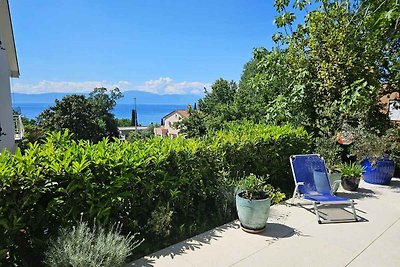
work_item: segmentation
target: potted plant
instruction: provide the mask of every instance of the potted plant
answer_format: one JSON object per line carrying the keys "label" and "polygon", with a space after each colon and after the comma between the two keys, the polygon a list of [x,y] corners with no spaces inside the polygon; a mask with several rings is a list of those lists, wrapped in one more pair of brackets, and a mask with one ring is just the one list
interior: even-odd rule
{"label": "potted plant", "polygon": [[342,175],[341,180],[341,184],[344,189],[350,191],[355,191],[359,188],[360,178],[361,180],[364,169],[364,167],[358,164],[354,163],[344,163],[340,165],[340,171]]}
{"label": "potted plant", "polygon": [[386,185],[390,183],[391,179],[394,175],[395,169],[395,163],[394,159],[398,156],[396,154],[400,146],[400,135],[400,131],[395,129],[389,129],[385,134],[379,135],[376,133],[366,131],[362,131],[354,144],[352,151],[365,169],[364,174],[364,179],[366,183]]}
{"label": "potted plant", "polygon": [[250,174],[239,182],[238,187],[239,191],[236,196],[236,206],[239,219],[243,230],[252,233],[257,233],[263,231],[266,226],[271,203],[276,203],[281,201],[286,196],[278,190],[274,189],[270,184],[266,184],[266,179],[263,177]]}

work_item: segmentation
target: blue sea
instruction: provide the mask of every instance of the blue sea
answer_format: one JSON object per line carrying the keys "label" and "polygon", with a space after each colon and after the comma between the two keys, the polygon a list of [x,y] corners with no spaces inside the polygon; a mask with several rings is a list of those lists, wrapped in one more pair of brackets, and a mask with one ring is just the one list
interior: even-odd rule
{"label": "blue sea", "polygon": [[[188,107],[185,105],[171,105],[137,104],[138,123],[142,125],[148,125],[152,123],[160,123],[161,119],[166,115],[172,111],[179,109],[185,109]],[[48,108],[50,104],[40,103],[15,103],[13,106],[14,109],[21,112],[22,115],[26,117],[31,119],[35,119],[44,109]],[[134,106],[130,104],[117,104],[114,109],[113,112],[118,119],[124,118],[131,119],[131,112]]]}

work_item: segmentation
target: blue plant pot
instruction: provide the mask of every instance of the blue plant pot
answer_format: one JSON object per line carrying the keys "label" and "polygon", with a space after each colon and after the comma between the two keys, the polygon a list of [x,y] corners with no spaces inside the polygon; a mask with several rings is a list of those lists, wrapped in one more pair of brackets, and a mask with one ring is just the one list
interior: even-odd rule
{"label": "blue plant pot", "polygon": [[387,159],[377,160],[375,165],[368,159],[366,159],[361,162],[361,165],[366,169],[363,173],[364,177],[364,181],[368,183],[375,184],[386,185],[390,183],[391,179],[394,175],[395,169],[395,162],[392,160]]}
{"label": "blue plant pot", "polygon": [[243,230],[248,232],[255,233],[263,231],[265,229],[269,215],[271,202],[270,198],[258,200],[251,200],[241,197],[242,192],[236,195],[236,205],[238,216],[242,226]]}

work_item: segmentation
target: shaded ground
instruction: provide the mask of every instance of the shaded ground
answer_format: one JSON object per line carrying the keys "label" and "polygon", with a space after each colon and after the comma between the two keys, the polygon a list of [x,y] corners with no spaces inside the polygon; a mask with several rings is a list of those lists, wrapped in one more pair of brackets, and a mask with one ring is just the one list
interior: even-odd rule
{"label": "shaded ground", "polygon": [[[272,207],[266,230],[259,234],[248,234],[241,230],[237,221],[219,227],[135,261],[126,266],[295,266],[400,266],[400,179],[394,178],[389,186],[370,185],[361,180],[359,192],[345,192],[339,188],[338,196],[354,199],[356,203],[356,210],[361,222],[318,224],[311,205],[297,206],[279,205]],[[347,219],[353,215],[341,205],[334,208],[328,207],[321,209],[324,218]]]}

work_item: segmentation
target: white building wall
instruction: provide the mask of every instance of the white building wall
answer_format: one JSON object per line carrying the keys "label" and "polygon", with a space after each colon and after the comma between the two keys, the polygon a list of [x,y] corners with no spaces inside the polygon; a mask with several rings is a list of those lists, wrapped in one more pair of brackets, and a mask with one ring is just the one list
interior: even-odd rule
{"label": "white building wall", "polygon": [[157,136],[167,136],[173,138],[174,138],[180,135],[179,134],[180,130],[174,127],[175,123],[180,121],[184,118],[181,115],[176,112],[173,112],[172,114],[165,118],[164,116],[164,123],[165,124],[160,127],[154,128],[154,134]]}
{"label": "white building wall", "polygon": [[390,100],[389,103],[389,119],[392,121],[400,121],[400,99],[396,99],[398,100]]}
{"label": "white building wall", "polygon": [[13,153],[15,149],[14,130],[11,97],[10,82],[10,73],[6,51],[0,48],[0,122],[3,132],[3,133],[7,134],[0,137],[0,153],[5,147]]}
{"label": "white building wall", "polygon": [[178,113],[174,113],[165,119],[164,124],[164,128],[167,129],[168,129],[168,135],[179,135],[179,129],[176,129],[174,126],[175,123],[180,121],[181,119],[182,121],[182,115],[181,117]]}

